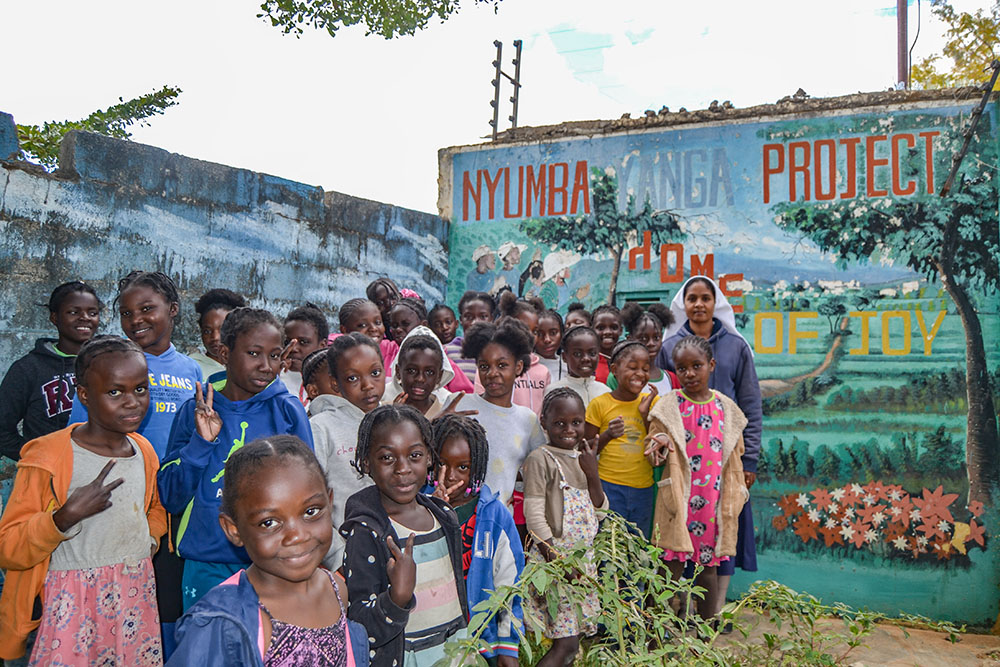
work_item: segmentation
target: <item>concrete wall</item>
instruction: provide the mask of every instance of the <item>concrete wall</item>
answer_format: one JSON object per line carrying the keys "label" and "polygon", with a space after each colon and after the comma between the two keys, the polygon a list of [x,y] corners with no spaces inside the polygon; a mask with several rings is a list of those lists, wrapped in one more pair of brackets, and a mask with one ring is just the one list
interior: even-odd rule
{"label": "concrete wall", "polygon": [[[306,300],[321,306],[335,326],[337,306],[360,295],[371,279],[384,274],[417,291],[431,304],[443,299],[447,269],[447,223],[437,216],[354,197],[260,173],[196,160],[148,146],[87,133],[70,133],[63,142],[59,171],[51,175],[23,162],[1,160],[16,151],[16,133],[11,115],[0,114],[0,288],[0,373],[32,346],[35,337],[54,334],[42,304],[55,284],[77,278],[95,285],[102,299],[111,304],[117,279],[134,269],[162,270],[175,278],[183,299],[174,343],[185,352],[198,343],[193,303],[201,293],[212,287],[232,288],[280,317]],[[107,309],[102,316],[102,332],[119,333],[116,314]]]}

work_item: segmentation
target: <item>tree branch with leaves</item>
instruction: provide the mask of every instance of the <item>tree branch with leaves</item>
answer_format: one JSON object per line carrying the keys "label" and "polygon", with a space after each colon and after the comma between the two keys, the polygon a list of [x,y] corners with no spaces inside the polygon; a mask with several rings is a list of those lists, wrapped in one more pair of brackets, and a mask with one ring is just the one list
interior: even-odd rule
{"label": "tree branch with leaves", "polygon": [[[980,84],[987,74],[990,63],[1000,55],[1000,3],[996,3],[988,10],[979,9],[972,13],[956,11],[948,0],[931,0],[931,13],[945,24],[945,42],[941,53],[933,54],[912,65],[910,75],[912,86],[924,89],[955,87]],[[946,59],[951,61],[951,68],[939,69]]]}
{"label": "tree branch with leaves", "polygon": [[182,91],[178,87],[164,86],[163,88],[127,101],[119,97],[119,103],[92,113],[84,119],[73,121],[51,121],[38,125],[17,125],[20,152],[18,157],[25,160],[36,161],[53,170],[58,164],[61,140],[70,130],[81,130],[121,139],[131,139],[129,128],[136,124],[147,125],[146,119],[163,114],[166,109],[177,104],[177,98]]}

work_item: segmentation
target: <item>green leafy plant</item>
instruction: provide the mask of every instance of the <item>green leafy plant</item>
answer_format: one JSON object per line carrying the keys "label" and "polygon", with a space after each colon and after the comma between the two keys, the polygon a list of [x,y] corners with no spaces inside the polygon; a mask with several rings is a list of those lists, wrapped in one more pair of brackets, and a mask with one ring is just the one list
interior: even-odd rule
{"label": "green leafy plant", "polygon": [[50,169],[57,167],[61,140],[70,130],[82,130],[122,139],[128,139],[132,136],[128,129],[135,124],[148,125],[145,119],[163,114],[166,109],[177,104],[177,98],[182,91],[178,87],[164,86],[163,88],[127,101],[119,97],[119,103],[92,113],[84,119],[73,121],[50,121],[40,125],[17,125],[20,150],[19,158],[38,162]]}
{"label": "green leafy plant", "polygon": [[[911,66],[911,81],[914,87],[928,89],[980,84],[989,77],[988,68],[993,59],[1000,56],[1000,4],[995,4],[987,10],[978,9],[973,13],[956,11],[948,0],[931,0],[931,13],[945,25],[945,42],[941,53],[934,54]],[[939,68],[944,59],[951,60],[951,67]]]}
{"label": "green leafy plant", "polygon": [[[407,35],[413,35],[419,30],[426,28],[429,22],[436,17],[442,22],[459,10],[459,0],[384,0],[376,3],[366,0],[266,0],[260,5],[261,13],[257,15],[285,33],[300,37],[306,27],[325,31],[333,38],[339,28],[363,24],[366,29],[366,35],[378,35],[387,39]],[[499,0],[474,0],[475,3],[492,3],[496,12]]]}
{"label": "green leafy plant", "polygon": [[[580,601],[588,592],[597,592],[601,609],[595,620],[600,629],[596,636],[583,639],[575,665],[599,667],[754,665],[841,665],[872,631],[877,623],[886,622],[945,631],[954,642],[965,628],[913,616],[891,619],[871,611],[855,611],[842,604],[826,605],[810,595],[797,592],[774,581],[756,582],[742,599],[725,607],[719,621],[732,623],[737,634],[721,635],[717,622],[706,622],[694,615],[687,616],[674,608],[680,600],[702,598],[706,591],[689,580],[672,581],[662,564],[662,551],[637,534],[634,527],[615,513],[607,512],[593,547],[568,550],[553,562],[529,562],[516,586],[502,586],[474,609],[466,638],[450,640],[438,665],[487,665],[478,651],[488,648],[481,636],[486,626],[497,613],[511,613],[515,597],[540,596],[551,609],[563,595],[571,601]],[[535,665],[549,648],[537,619],[526,617],[521,633],[520,665]],[[589,557],[601,563],[596,576],[570,576],[582,570]]]}

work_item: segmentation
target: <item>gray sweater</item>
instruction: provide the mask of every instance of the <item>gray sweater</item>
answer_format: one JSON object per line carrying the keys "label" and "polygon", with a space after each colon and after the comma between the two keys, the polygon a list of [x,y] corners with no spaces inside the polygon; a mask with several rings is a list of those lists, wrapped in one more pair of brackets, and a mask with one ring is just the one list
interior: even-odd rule
{"label": "gray sweater", "polygon": [[333,541],[323,564],[329,569],[336,570],[343,564],[345,541],[338,532],[344,521],[346,502],[351,495],[373,484],[369,477],[360,475],[353,466],[359,426],[366,413],[342,397],[331,395],[320,395],[311,401],[309,408],[315,453],[324,471],[328,485],[333,491],[332,517],[334,530]]}

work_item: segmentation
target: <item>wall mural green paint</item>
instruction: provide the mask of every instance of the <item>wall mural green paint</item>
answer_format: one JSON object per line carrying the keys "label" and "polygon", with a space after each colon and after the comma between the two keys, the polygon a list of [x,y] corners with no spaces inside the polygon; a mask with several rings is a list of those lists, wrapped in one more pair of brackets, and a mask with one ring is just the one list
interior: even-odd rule
{"label": "wall mural green paint", "polygon": [[1000,403],[1000,296],[996,107],[988,107],[951,196],[938,196],[972,108],[944,101],[752,120],[661,128],[558,141],[475,146],[442,151],[443,213],[451,222],[448,297],[452,306],[466,289],[495,291],[506,285],[523,295],[536,294],[561,311],[577,299],[592,307],[609,300],[669,301],[687,275],[714,276],[736,308],[738,325],[754,350],[766,415],[759,480],[753,491],[760,571],[735,575],[733,592],[760,578],[773,578],[831,601],[977,623],[993,623],[999,609],[1000,551],[996,538],[1000,452],[995,411]]}

